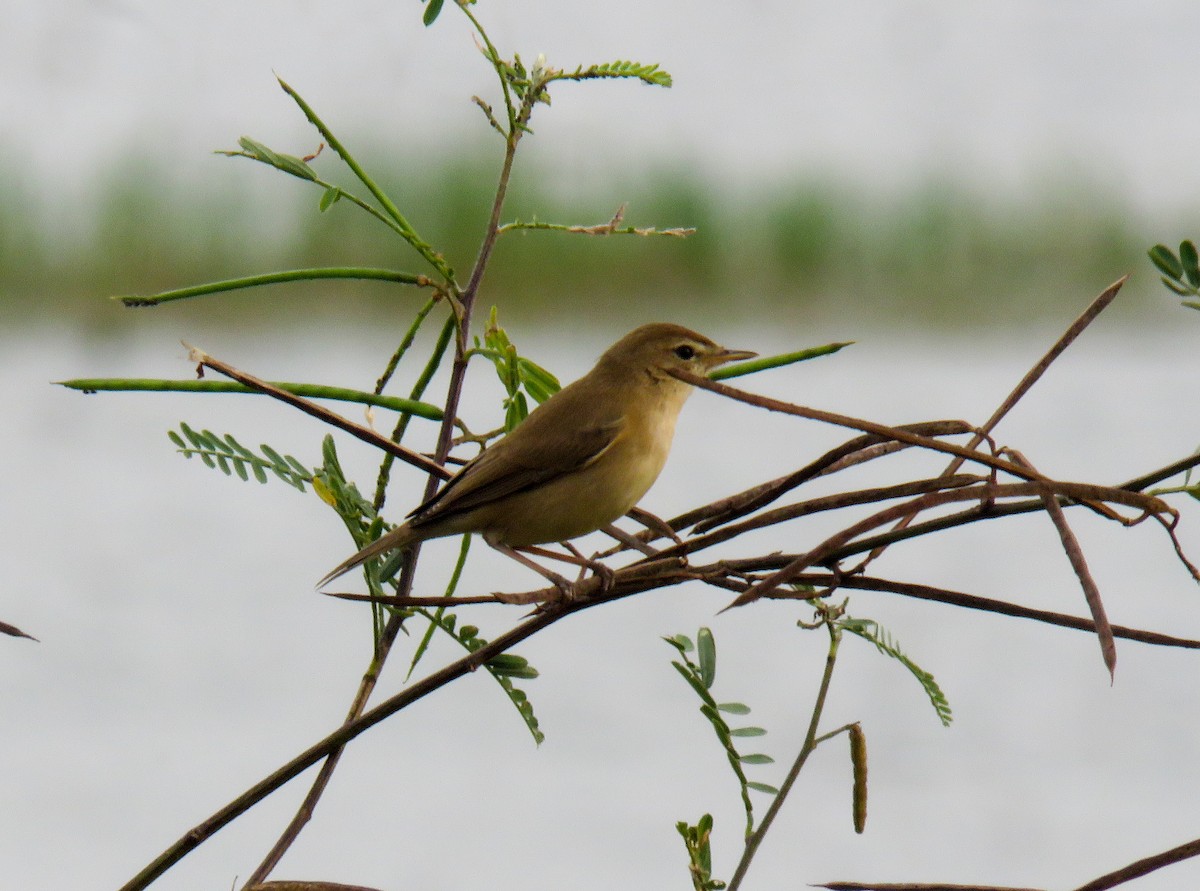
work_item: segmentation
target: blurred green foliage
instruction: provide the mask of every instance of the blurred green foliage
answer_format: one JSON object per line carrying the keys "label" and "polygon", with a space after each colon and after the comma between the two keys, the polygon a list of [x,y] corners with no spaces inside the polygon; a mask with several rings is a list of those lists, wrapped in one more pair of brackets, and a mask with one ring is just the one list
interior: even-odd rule
{"label": "blurred green foliage", "polygon": [[[588,225],[605,223],[624,203],[626,224],[698,229],[690,238],[585,235],[518,231],[503,235],[484,286],[484,301],[505,306],[509,318],[581,314],[601,318],[652,301],[668,315],[672,306],[775,313],[782,320],[830,313],[849,319],[975,326],[993,317],[1038,318],[1078,306],[1081,297],[1144,265],[1145,230],[1118,201],[1082,187],[1049,188],[1034,196],[984,199],[960,187],[927,183],[902,195],[878,198],[853,186],[799,180],[731,198],[688,169],[653,168],[632,180],[595,178],[578,188],[564,172],[518,165],[504,218]],[[318,213],[319,193],[280,179],[247,190],[245,170],[230,176],[228,187],[173,182],[165,165],[142,159],[106,175],[88,207],[52,215],[29,191],[9,190],[0,199],[0,320],[9,325],[46,315],[103,326],[120,324],[120,313],[103,297],[161,290],[210,280],[300,266],[359,264],[426,272],[416,257],[396,254],[395,239],[376,222],[342,203]],[[460,158],[422,169],[376,152],[369,164],[389,192],[417,230],[459,269],[469,268],[486,219],[497,164]],[[386,317],[400,289],[379,284],[322,282],[222,297],[222,313],[239,313],[247,324],[340,318],[352,294],[355,317],[367,322]]]}

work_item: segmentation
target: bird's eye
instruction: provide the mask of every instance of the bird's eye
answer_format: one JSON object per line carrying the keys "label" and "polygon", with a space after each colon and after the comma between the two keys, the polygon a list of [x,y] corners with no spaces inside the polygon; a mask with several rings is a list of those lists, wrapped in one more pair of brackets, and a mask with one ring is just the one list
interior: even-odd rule
{"label": "bird's eye", "polygon": [[683,344],[676,347],[673,352],[679,358],[686,361],[692,359],[696,354],[695,350],[691,345]]}

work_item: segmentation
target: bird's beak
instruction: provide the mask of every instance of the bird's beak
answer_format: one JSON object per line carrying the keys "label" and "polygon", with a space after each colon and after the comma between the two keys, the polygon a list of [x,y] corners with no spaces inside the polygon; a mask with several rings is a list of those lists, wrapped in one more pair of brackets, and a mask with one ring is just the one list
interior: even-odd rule
{"label": "bird's beak", "polygon": [[758,353],[751,351],[723,348],[713,356],[712,366],[722,365],[730,362],[751,359],[757,357]]}

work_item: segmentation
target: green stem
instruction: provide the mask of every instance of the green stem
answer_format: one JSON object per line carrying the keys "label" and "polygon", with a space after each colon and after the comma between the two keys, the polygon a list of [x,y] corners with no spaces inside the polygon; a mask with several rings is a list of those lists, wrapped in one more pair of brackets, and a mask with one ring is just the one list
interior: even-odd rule
{"label": "green stem", "polygon": [[277,78],[281,87],[298,105],[306,117],[320,133],[331,147],[343,160],[355,175],[368,189],[391,219],[402,229],[405,238],[449,283],[455,276],[443,257],[418,235],[393,201],[368,174],[301,96],[281,78]]}
{"label": "green stem", "polygon": [[272,284],[311,280],[340,279],[373,280],[395,282],[423,287],[437,287],[435,282],[423,275],[379,268],[361,267],[326,267],[288,270],[214,282],[161,292],[152,296],[122,295],[112,297],[128,307],[152,306],[176,300]]}
{"label": "green stem", "polygon": [[758,849],[782,807],[785,800],[795,783],[804,764],[819,743],[817,732],[830,685],[842,632],[833,623],[826,620],[826,626],[831,636],[824,671],[804,743],[776,796],[765,813],[757,829],[747,838],[742,857],[730,882],[727,891],[737,891]]}
{"label": "green stem", "polygon": [[[87,393],[107,392],[183,392],[251,394],[260,392],[241,383],[226,381],[147,379],[99,379],[75,379],[57,382],[61,386]],[[401,412],[408,416],[414,415],[431,420],[439,421],[443,419],[443,411],[434,405],[414,400],[325,385],[288,382],[269,382],[270,386],[299,397],[325,399],[378,406]]]}
{"label": "green stem", "polygon": [[[442,361],[449,343],[456,329],[457,321],[452,314],[444,324],[433,352],[413,387],[410,394],[410,399],[419,400]],[[386,495],[386,489],[395,457],[389,453],[385,455],[380,467],[373,504],[377,512],[382,510]],[[399,443],[405,434],[410,416],[405,414],[398,419],[391,438],[393,442]]]}
{"label": "green stem", "polygon": [[500,83],[505,103],[510,132],[515,129],[516,121],[516,113],[512,101],[511,90],[506,77],[502,69],[503,64],[497,49],[493,44],[480,23],[466,4],[457,5],[470,21],[487,49],[489,60],[492,64]]}

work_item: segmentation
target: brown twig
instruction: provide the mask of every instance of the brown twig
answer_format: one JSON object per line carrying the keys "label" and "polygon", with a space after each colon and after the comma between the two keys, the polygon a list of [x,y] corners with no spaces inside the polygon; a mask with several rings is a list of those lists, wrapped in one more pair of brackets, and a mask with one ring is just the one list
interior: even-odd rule
{"label": "brown twig", "polygon": [[189,349],[189,358],[201,367],[211,369],[254,390],[286,403],[317,419],[346,432],[420,469],[441,479],[446,479],[453,474],[427,457],[397,444],[367,427],[354,423],[314,402],[287,392],[215,358],[186,343],[182,344]]}
{"label": "brown twig", "polygon": [[[1064,550],[1079,581],[1094,622],[1104,662],[1110,674],[1110,682],[1115,679],[1116,652],[1112,629],[1107,616],[1098,587],[1091,573],[1082,549],[1067,521],[1055,492],[1047,486],[1042,486],[1039,495],[1047,513],[1057,530]],[[1007,452],[1017,462],[1032,469],[1030,462],[1018,451],[1009,448]]]}
{"label": "brown twig", "polygon": [[847,507],[912,496],[937,490],[950,490],[981,483],[983,478],[973,475],[963,474],[947,479],[929,479],[883,487],[838,493],[785,506],[758,514],[740,523],[730,523],[710,532],[690,538],[674,546],[665,548],[656,553],[661,556],[695,553],[711,546],[734,538],[744,533],[817,513],[843,509]]}
{"label": "brown twig", "polygon": [[1161,512],[1170,512],[1170,508],[1158,499],[1125,490],[1092,485],[1053,481],[1037,474],[1034,482],[992,485],[986,484],[959,489],[930,492],[904,503],[882,510],[830,536],[808,552],[795,558],[791,563],[756,584],[733,601],[726,609],[744,605],[787,583],[807,568],[830,561],[836,553],[861,535],[883,525],[896,522],[910,512],[921,512],[937,506],[960,501],[975,500],[989,502],[997,498],[1036,495],[1040,497],[1045,490],[1081,502],[1111,501],[1140,510],[1146,515]]}
{"label": "brown twig", "polygon": [[[1081,885],[1073,891],[1106,891],[1162,868],[1200,855],[1200,839],[1195,839],[1171,849],[1140,860]],[[1038,891],[1038,889],[1014,888],[1006,886],[933,883],[867,883],[848,881],[837,881],[812,886],[833,891]]]}
{"label": "brown twig", "polygon": [[[799,584],[826,587],[826,593],[841,588],[847,588],[888,593],[1002,615],[1025,619],[1090,633],[1096,633],[1096,626],[1093,620],[1061,613],[1024,606],[1007,601],[921,584],[909,583],[862,575],[846,576],[827,573],[804,573],[795,580]],[[1111,629],[1115,637],[1153,645],[1185,649],[1200,649],[1200,640],[1185,638],[1114,624]],[[768,596],[772,599],[806,600],[813,595],[789,590],[777,590]],[[735,560],[731,566],[743,565]]]}
{"label": "brown twig", "polygon": [[[1026,373],[1018,384],[1001,403],[968,444],[967,448],[974,449],[988,437],[999,423],[1032,388],[1050,366],[1098,316],[1114,299],[1127,279],[1127,275],[1120,278],[1101,293],[1067,329],[1033,367]],[[961,467],[963,459],[956,456],[945,468],[942,475],[951,476]],[[900,519],[896,526],[902,530],[914,521],[916,514]],[[876,559],[882,551],[882,547],[870,553],[864,562],[864,566]]]}
{"label": "brown twig", "polygon": [[[696,523],[696,533],[701,533],[760,509],[808,480],[844,469],[889,454],[894,450],[910,447],[913,443],[901,442],[873,433],[857,437],[831,450],[797,471],[715,503],[720,506],[715,513],[697,522],[688,514],[670,521],[670,525],[677,530]],[[973,428],[964,421],[945,420],[898,426],[896,429],[926,437],[959,435],[972,432]]]}
{"label": "brown twig", "polygon": [[782,413],[874,434],[884,440],[894,440],[923,448],[956,456],[1026,480],[1038,480],[1041,476],[1016,464],[991,455],[926,436],[913,433],[903,427],[894,427],[858,418],[786,402],[746,391],[680,370],[673,369],[668,372],[673,376],[692,385],[747,404],[774,412]]}
{"label": "brown twig", "polygon": [[1009,886],[950,884],[942,883],[865,883],[849,881],[839,881],[813,885],[812,887],[827,889],[831,891],[1044,891],[1044,889],[1020,888]]}
{"label": "brown twig", "polygon": [[1099,877],[1079,887],[1074,891],[1106,891],[1156,870],[1200,855],[1200,839],[1195,839],[1171,849],[1134,862],[1115,871]]}

